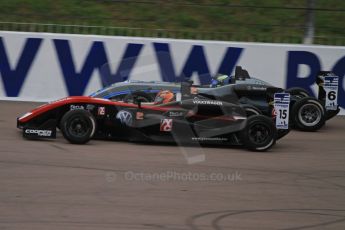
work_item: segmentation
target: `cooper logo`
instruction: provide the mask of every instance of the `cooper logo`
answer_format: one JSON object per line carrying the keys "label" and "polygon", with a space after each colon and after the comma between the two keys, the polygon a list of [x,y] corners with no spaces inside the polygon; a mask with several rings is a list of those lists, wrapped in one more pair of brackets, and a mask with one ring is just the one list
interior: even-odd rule
{"label": "cooper logo", "polygon": [[84,106],[80,105],[70,105],[70,110],[83,109],[84,109]]}
{"label": "cooper logo", "polygon": [[30,129],[26,129],[25,132],[27,134],[36,134],[37,136],[48,137],[52,136],[52,131],[50,130],[42,130]]}
{"label": "cooper logo", "polygon": [[220,101],[208,100],[201,100],[197,98],[194,98],[193,103],[194,104],[210,105],[222,105],[224,104]]}

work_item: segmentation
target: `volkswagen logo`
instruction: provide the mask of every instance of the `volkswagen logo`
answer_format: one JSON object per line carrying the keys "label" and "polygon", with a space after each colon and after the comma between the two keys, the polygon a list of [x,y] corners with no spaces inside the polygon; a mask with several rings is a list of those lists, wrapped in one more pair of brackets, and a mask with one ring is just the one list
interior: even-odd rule
{"label": "volkswagen logo", "polygon": [[130,112],[123,110],[122,110],[117,113],[116,118],[119,119],[122,124],[127,124],[125,125],[130,126],[132,123],[132,114]]}

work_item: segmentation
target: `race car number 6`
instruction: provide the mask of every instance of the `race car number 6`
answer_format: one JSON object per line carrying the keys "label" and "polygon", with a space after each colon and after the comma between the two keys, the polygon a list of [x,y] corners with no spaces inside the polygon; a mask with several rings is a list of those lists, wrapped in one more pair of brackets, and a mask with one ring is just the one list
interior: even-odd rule
{"label": "race car number 6", "polygon": [[324,88],[326,93],[326,97],[325,106],[326,110],[336,110],[338,105],[337,101],[338,93],[338,87],[339,81],[337,76],[326,76],[324,82],[325,80]]}
{"label": "race car number 6", "polygon": [[336,98],[336,92],[334,91],[329,91],[328,94],[328,96],[327,96],[330,101],[334,101]]}

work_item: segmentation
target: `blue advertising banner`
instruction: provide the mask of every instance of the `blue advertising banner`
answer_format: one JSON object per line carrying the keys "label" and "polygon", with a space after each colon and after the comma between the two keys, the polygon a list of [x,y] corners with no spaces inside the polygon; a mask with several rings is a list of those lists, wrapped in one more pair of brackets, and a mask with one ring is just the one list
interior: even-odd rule
{"label": "blue advertising banner", "polygon": [[210,84],[212,76],[218,73],[232,75],[236,65],[240,65],[249,71],[252,76],[259,78],[276,86],[285,88],[296,87],[302,87],[312,94],[317,95],[316,76],[320,70],[332,71],[338,78],[338,88],[337,95],[339,105],[345,109],[345,47],[327,46],[313,46],[278,44],[248,43],[166,39],[77,35],[13,32],[1,31],[0,36],[0,98],[6,99],[10,98],[22,100],[39,100],[46,101],[53,100],[70,95],[86,95],[109,84],[131,79],[151,81],[166,81],[173,82],[185,79],[191,79],[200,84]]}

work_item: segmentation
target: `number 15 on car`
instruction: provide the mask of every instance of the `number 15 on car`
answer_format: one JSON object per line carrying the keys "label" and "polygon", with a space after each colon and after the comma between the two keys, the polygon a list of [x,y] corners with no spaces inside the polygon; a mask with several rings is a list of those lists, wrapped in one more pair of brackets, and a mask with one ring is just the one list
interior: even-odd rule
{"label": "number 15 on car", "polygon": [[289,129],[289,112],[290,98],[290,94],[288,93],[275,93],[274,96],[274,108],[276,115],[276,128],[279,129]]}

